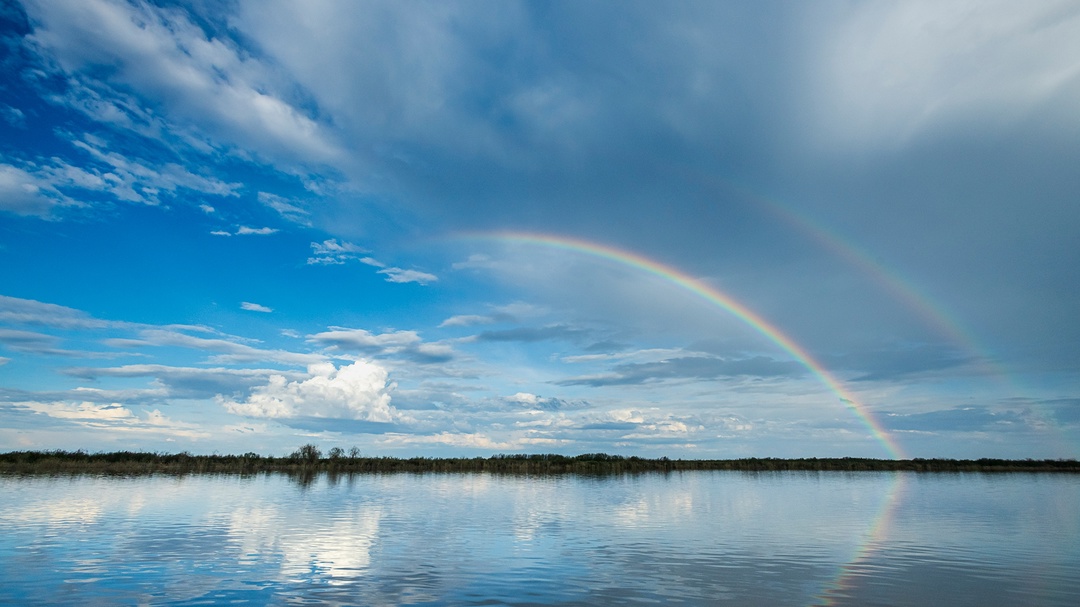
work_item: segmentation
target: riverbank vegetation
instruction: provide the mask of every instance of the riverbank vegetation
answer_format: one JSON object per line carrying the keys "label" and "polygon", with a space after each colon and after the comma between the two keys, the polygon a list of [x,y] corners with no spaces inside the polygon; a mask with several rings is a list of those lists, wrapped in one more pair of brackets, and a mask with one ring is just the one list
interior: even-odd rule
{"label": "riverbank vegetation", "polygon": [[1080,462],[1074,459],[1038,460],[979,459],[975,460],[931,459],[888,460],[864,458],[753,458],[712,460],[627,457],[600,453],[571,456],[552,454],[507,454],[469,458],[403,458],[362,456],[356,447],[348,452],[336,447],[325,454],[310,443],[282,457],[247,453],[240,455],[193,455],[186,452],[174,454],[128,451],[89,453],[82,451],[19,451],[0,453],[0,474],[186,474],[199,473],[222,474],[251,474],[267,472],[306,474],[325,472],[342,474],[363,473],[417,473],[482,472],[504,474],[609,474],[710,470],[755,471],[900,471],[923,472],[1053,472],[1080,473]]}

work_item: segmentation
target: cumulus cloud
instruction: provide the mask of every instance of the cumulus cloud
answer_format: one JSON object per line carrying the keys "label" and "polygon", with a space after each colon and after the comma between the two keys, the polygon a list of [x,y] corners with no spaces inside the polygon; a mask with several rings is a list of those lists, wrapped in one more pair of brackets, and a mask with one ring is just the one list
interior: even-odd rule
{"label": "cumulus cloud", "polygon": [[247,302],[245,301],[240,304],[241,309],[245,310],[265,313],[269,313],[273,312],[273,309],[263,305],[257,303]]}
{"label": "cumulus cloud", "polygon": [[391,392],[397,385],[388,381],[388,373],[382,366],[366,361],[359,361],[337,369],[332,363],[314,364],[308,368],[310,378],[298,381],[288,381],[283,375],[272,375],[265,386],[256,387],[247,399],[239,402],[219,397],[222,405],[232,413],[249,417],[283,419],[305,417],[343,419],[385,423],[395,422],[399,415],[391,405]]}

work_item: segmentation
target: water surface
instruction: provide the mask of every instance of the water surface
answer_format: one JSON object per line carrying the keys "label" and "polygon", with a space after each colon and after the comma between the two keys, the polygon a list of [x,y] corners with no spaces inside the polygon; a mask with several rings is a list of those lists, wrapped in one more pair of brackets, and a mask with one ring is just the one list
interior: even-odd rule
{"label": "water surface", "polygon": [[105,605],[308,604],[355,605],[595,605],[612,604],[725,605],[1080,605],[1080,476],[1058,474],[965,474],[688,472],[599,477],[532,477],[462,474],[318,476],[301,481],[284,475],[152,477],[0,477],[0,603]]}

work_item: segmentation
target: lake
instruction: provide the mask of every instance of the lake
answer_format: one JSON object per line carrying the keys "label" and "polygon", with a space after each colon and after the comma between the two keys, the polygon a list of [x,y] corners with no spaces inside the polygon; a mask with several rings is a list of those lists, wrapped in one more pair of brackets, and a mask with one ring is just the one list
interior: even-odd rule
{"label": "lake", "polygon": [[70,605],[631,605],[1061,605],[1080,605],[1080,476],[1063,474],[949,474],[804,472],[686,472],[597,477],[575,476],[528,477],[481,474],[407,474],[295,477],[281,475],[152,477],[0,477],[0,603]]}

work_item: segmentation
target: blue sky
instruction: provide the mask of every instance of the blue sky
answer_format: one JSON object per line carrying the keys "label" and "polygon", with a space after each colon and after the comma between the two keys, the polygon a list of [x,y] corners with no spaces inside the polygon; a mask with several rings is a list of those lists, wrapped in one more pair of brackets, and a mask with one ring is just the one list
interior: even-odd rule
{"label": "blue sky", "polygon": [[[0,7],[0,448],[284,453],[306,442],[389,455],[483,455],[502,452],[602,452],[671,457],[887,456],[884,433],[907,455],[922,457],[1077,457],[1080,445],[1080,113],[1080,4],[1075,2],[433,3],[228,1],[55,3],[30,0]],[[675,275],[736,302],[776,331],[772,335],[677,281]],[[661,276],[628,259],[646,260],[671,271]]]}

